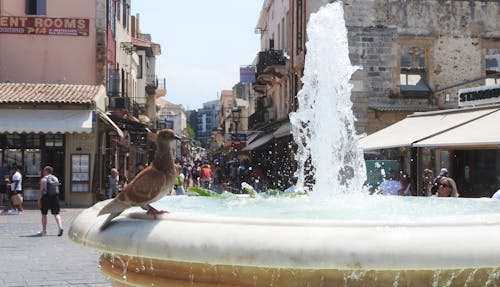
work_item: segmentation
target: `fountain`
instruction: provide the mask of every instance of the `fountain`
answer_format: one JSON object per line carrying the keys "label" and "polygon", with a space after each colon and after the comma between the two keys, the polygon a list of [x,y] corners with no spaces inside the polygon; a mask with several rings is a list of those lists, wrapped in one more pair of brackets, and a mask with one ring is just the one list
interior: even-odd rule
{"label": "fountain", "polygon": [[291,197],[266,197],[244,198],[230,195],[224,198],[175,196],[162,199],[156,205],[172,212],[155,220],[138,208],[131,208],[118,217],[105,231],[98,231],[105,218],[96,216],[107,201],[100,202],[82,212],[73,222],[68,234],[73,241],[102,252],[100,263],[102,271],[112,279],[115,286],[417,286],[498,286],[500,279],[500,205],[493,200],[476,199],[409,198],[370,196],[363,187],[365,179],[362,153],[356,146],[357,140],[351,108],[349,79],[355,68],[350,65],[341,3],[330,3],[312,16],[308,28],[308,42],[303,90],[299,94],[300,110],[291,115],[295,140],[299,147],[298,163],[312,163],[299,166],[298,174],[302,182],[312,171],[316,182],[310,195]]}

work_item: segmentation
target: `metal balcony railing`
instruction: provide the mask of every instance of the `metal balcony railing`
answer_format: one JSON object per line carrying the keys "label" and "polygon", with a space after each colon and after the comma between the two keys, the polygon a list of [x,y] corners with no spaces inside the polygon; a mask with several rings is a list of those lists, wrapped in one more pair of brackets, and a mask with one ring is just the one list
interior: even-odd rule
{"label": "metal balcony railing", "polygon": [[256,110],[253,114],[249,116],[248,122],[248,126],[249,130],[254,130],[261,126],[267,122],[268,114],[268,112],[266,108],[262,108],[258,110]]}
{"label": "metal balcony railing", "polygon": [[258,62],[256,66],[256,75],[257,77],[262,74],[266,72],[266,68],[273,66],[285,66],[286,64],[286,58],[283,50],[276,50],[272,49],[265,51],[259,52]]}

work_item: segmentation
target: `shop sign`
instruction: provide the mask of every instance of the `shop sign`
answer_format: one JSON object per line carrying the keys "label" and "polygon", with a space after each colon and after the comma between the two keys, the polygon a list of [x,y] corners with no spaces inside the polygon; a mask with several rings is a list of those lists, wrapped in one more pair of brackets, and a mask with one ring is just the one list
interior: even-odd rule
{"label": "shop sign", "polygon": [[232,135],[231,133],[231,144],[233,149],[241,150],[242,149],[246,146],[246,134],[237,133],[233,133]]}
{"label": "shop sign", "polygon": [[74,36],[89,36],[89,19],[73,18],[61,18],[39,17],[9,16],[0,16],[0,34],[19,34],[42,35]]}
{"label": "shop sign", "polygon": [[475,88],[460,89],[458,93],[459,101],[459,106],[470,106],[483,104],[500,103],[500,84],[498,85],[493,85],[474,87]]}

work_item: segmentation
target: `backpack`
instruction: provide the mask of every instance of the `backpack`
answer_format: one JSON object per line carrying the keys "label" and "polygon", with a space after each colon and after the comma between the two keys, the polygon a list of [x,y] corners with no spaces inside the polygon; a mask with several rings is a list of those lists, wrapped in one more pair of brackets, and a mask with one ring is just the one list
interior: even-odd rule
{"label": "backpack", "polygon": [[58,195],[59,193],[59,183],[58,178],[52,175],[47,176],[46,194],[51,197],[54,197]]}

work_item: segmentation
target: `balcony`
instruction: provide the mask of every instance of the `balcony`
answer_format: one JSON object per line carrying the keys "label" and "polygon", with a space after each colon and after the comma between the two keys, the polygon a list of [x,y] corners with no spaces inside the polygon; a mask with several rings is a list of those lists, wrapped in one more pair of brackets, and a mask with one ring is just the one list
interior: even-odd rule
{"label": "balcony", "polygon": [[110,97],[109,100],[109,108],[113,110],[130,110],[130,99],[125,97]]}
{"label": "balcony", "polygon": [[258,61],[256,68],[256,78],[258,83],[263,84],[269,83],[275,77],[279,78],[283,77],[286,73],[286,63],[287,59],[284,54],[284,50],[276,50],[272,49],[265,51],[259,52]]}
{"label": "balcony", "polygon": [[253,114],[249,116],[248,127],[249,130],[258,130],[258,126],[259,127],[268,122],[269,114],[266,108],[261,108],[263,109],[256,110]]}

